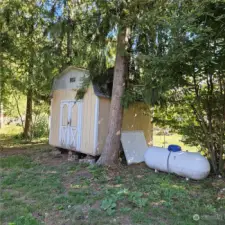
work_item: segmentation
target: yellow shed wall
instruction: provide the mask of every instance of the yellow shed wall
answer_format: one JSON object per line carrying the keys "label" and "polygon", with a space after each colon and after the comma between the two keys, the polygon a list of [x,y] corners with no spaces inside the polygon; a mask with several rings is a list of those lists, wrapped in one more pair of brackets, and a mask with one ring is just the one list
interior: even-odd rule
{"label": "yellow shed wall", "polygon": [[90,85],[83,99],[83,106],[82,125],[81,145],[81,150],[82,152],[88,154],[93,155],[95,154],[94,143],[94,135],[95,115],[95,110],[96,100],[97,98],[94,93],[93,87]]}
{"label": "yellow shed wall", "polygon": [[72,90],[56,90],[52,92],[51,109],[51,120],[50,129],[49,144],[55,146],[60,147],[59,137],[60,119],[60,104],[62,100],[74,100],[76,95],[76,91]]}
{"label": "yellow shed wall", "polygon": [[108,125],[110,110],[110,100],[106,98],[99,98],[99,109],[98,126],[98,144],[97,153],[100,154],[104,146],[104,143],[107,136],[108,130]]}
{"label": "yellow shed wall", "polygon": [[[137,102],[129,107],[129,108],[124,110],[122,129],[122,130],[126,131],[139,130],[143,130],[144,132],[145,138],[148,145],[152,145],[153,133],[153,128],[149,114],[146,114],[144,110],[148,111],[147,105],[146,104]],[[105,140],[107,136],[108,130],[108,126],[110,107],[110,99],[102,98],[100,98],[99,106],[99,110],[98,131],[98,153],[101,153],[102,150],[104,145]]]}
{"label": "yellow shed wall", "polygon": [[[81,152],[83,153],[90,154],[94,154],[94,124],[95,110],[96,98],[97,98],[94,93],[93,90],[92,86],[90,86],[87,91],[83,99],[82,123],[81,144]],[[57,147],[61,147],[59,140],[60,118],[60,104],[62,100],[74,100],[76,95],[76,90],[70,90],[63,89],[61,90],[57,90],[53,91],[53,97],[51,103],[51,123],[49,140],[49,144]]]}
{"label": "yellow shed wall", "polygon": [[136,103],[132,105],[127,109],[124,110],[123,121],[122,130],[126,131],[139,130],[143,130],[147,144],[150,145],[152,145],[153,133],[153,127],[151,121],[151,117],[149,114],[150,112],[147,105],[143,103],[139,102],[136,102]]}

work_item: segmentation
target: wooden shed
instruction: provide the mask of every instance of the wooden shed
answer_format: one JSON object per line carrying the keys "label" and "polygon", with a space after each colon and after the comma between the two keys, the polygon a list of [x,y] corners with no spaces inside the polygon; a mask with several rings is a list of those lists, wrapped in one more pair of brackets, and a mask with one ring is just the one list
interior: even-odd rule
{"label": "wooden shed", "polygon": [[[93,156],[100,155],[104,145],[108,130],[108,126],[110,107],[110,96],[106,93],[102,91],[102,88],[94,84],[90,84],[82,100],[76,100],[76,94],[78,89],[82,87],[83,78],[89,74],[87,70],[70,66],[54,79],[51,98],[51,109],[49,142],[51,146],[72,150]],[[151,144],[152,140],[152,129],[151,118],[146,112],[147,106],[141,102],[137,102],[124,110],[122,130],[125,131],[140,130],[144,131],[145,138],[148,144]]]}

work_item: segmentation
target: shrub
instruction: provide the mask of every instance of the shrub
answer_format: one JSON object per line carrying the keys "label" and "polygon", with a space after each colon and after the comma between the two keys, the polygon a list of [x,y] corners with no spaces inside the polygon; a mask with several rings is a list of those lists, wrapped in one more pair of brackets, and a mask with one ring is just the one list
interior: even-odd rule
{"label": "shrub", "polygon": [[37,116],[32,125],[32,137],[35,138],[47,137],[49,133],[49,128],[48,119],[46,115],[41,115]]}

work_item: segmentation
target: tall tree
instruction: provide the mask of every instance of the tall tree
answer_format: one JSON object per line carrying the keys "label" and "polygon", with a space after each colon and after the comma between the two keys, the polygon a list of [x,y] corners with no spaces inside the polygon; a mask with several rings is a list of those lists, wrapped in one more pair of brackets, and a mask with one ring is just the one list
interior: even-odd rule
{"label": "tall tree", "polygon": [[[127,0],[121,1],[116,1],[105,2],[96,0],[89,8],[90,10],[90,17],[97,25],[96,31],[94,31],[92,36],[94,41],[102,42],[104,44],[108,40],[110,36],[117,36],[117,40],[116,57],[114,67],[114,72],[112,96],[110,110],[110,118],[107,138],[101,156],[98,161],[98,164],[110,165],[115,164],[118,162],[122,124],[123,112],[122,99],[124,95],[124,91],[127,85],[128,76],[130,65],[130,61],[135,58],[135,46],[137,39],[137,37],[143,30],[139,23],[143,18],[142,16],[146,9],[152,10],[155,1],[131,1]],[[130,31],[136,32],[131,34]],[[131,40],[131,36],[133,36],[132,42]],[[91,26],[96,28],[96,25]]]}
{"label": "tall tree", "polygon": [[[59,0],[54,1],[46,1],[46,5],[49,9],[49,25],[46,31],[51,39],[52,49],[55,61],[57,60],[58,70],[62,71],[66,67],[69,65],[74,65],[78,66],[83,67],[87,66],[87,56],[90,50],[87,48],[91,45],[84,40],[85,35],[83,27],[89,25],[87,16],[88,12],[87,6],[89,1]],[[87,27],[86,33],[88,29]]]}
{"label": "tall tree", "polygon": [[8,63],[7,67],[11,72],[11,77],[8,79],[15,88],[26,94],[27,98],[26,117],[24,131],[24,138],[30,138],[31,134],[32,118],[32,107],[34,98],[41,97],[44,91],[41,88],[51,81],[50,73],[46,73],[46,69],[50,67],[49,62],[51,51],[49,51],[48,46],[50,41],[44,33],[44,31],[48,25],[48,21],[45,16],[47,11],[44,2],[31,1],[21,1],[14,0],[10,1],[4,1],[2,5],[1,14],[1,25],[4,31],[5,41],[9,47],[5,54],[7,57]]}
{"label": "tall tree", "polygon": [[110,108],[110,117],[108,134],[106,140],[102,155],[98,161],[98,164],[103,164],[107,165],[114,164],[118,162],[118,155],[120,146],[120,142],[122,123],[123,110],[121,102],[122,97],[124,93],[125,85],[125,76],[127,73],[127,59],[126,50],[129,37],[129,28],[124,26],[120,26],[119,28],[117,42],[117,49],[115,65],[114,71],[113,86],[111,103]]}

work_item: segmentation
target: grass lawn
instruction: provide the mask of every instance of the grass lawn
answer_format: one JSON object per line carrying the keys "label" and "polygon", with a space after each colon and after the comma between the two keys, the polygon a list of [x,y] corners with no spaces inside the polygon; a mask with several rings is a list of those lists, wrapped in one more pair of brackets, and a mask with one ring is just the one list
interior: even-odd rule
{"label": "grass lawn", "polygon": [[163,147],[165,146],[166,148],[171,144],[175,144],[181,146],[182,150],[186,151],[187,150],[191,152],[197,152],[198,150],[198,148],[196,147],[187,145],[182,142],[182,136],[178,134],[174,134],[165,136],[165,145],[164,143],[164,136],[162,135],[157,135],[155,131],[154,133],[153,138],[153,145],[156,146]]}
{"label": "grass lawn", "polygon": [[21,126],[11,125],[5,125],[3,129],[0,129],[0,149],[1,147],[1,146],[9,148],[18,147],[28,148],[35,145],[39,145],[40,143],[44,144],[43,143],[47,144],[48,140],[46,137],[38,139],[34,139],[31,141],[21,140],[21,134],[23,130]]}
{"label": "grass lawn", "polygon": [[[209,177],[202,181],[189,181],[171,174],[159,173],[155,173],[143,164],[132,166],[121,166],[116,169],[111,170],[93,165],[81,164],[74,162],[69,162],[66,155],[62,155],[48,145],[36,144],[23,148],[22,145],[11,147],[6,147],[0,152],[1,156],[0,161],[0,224],[5,225],[35,225],[39,224],[54,225],[108,225],[112,224],[131,225],[167,224],[176,225],[192,225],[199,224],[220,225],[225,225],[225,199],[220,191],[224,187],[225,181],[214,177]],[[0,134],[0,140],[4,139]],[[197,216],[193,217],[197,213],[200,217]]]}

